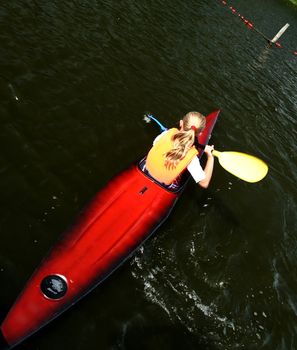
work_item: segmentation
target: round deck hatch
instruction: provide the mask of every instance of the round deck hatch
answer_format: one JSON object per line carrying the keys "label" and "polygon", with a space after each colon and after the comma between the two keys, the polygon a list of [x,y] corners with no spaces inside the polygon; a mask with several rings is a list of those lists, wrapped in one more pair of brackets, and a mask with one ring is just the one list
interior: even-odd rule
{"label": "round deck hatch", "polygon": [[61,298],[66,294],[67,290],[67,284],[65,280],[65,279],[58,275],[47,275],[42,281],[40,285],[41,290],[45,297],[56,300]]}

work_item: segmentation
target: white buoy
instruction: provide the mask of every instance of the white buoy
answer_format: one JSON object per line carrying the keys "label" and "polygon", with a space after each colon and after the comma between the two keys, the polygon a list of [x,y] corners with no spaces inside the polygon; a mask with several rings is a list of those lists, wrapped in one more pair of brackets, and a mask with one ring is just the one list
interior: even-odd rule
{"label": "white buoy", "polygon": [[8,86],[13,96],[13,97],[17,102],[19,100],[18,96],[17,96],[14,88],[12,84],[10,83],[9,82]]}
{"label": "white buoy", "polygon": [[275,43],[276,43],[278,39],[282,36],[289,26],[288,22],[286,25],[282,27],[279,31],[279,32],[273,37],[274,38],[269,41],[274,44]]}

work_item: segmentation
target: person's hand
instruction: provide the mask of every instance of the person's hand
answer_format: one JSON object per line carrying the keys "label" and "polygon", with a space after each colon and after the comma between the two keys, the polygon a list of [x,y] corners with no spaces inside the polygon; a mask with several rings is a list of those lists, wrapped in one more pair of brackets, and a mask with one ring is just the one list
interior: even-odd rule
{"label": "person's hand", "polygon": [[212,158],[213,154],[212,156],[212,152],[214,149],[214,145],[206,145],[205,150],[205,152],[209,158],[210,155]]}

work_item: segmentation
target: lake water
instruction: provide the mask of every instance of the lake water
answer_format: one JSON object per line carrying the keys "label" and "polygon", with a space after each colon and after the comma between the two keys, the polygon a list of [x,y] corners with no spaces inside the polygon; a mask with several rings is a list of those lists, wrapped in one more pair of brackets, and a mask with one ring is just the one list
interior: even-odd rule
{"label": "lake water", "polygon": [[[270,169],[267,178],[256,184],[248,184],[227,173],[217,163],[209,190],[201,190],[191,182],[169,219],[135,256],[104,283],[63,315],[20,345],[19,349],[42,350],[53,349],[110,349],[117,350],[148,349],[270,349],[277,350],[297,349],[297,188],[297,100],[296,87],[297,81],[296,30],[297,8],[293,0],[234,1],[225,6],[219,1],[165,0],[161,1],[103,0],[30,0],[26,1],[12,0],[1,3],[0,10],[0,121],[0,187],[1,191],[0,242],[0,317],[3,318],[27,280],[45,254],[88,201],[110,177],[147,152],[158,131],[156,127],[143,122],[143,114],[149,111],[170,127],[189,110],[197,110],[206,114],[219,107],[221,114],[211,140],[218,150],[236,150],[256,155],[268,163]],[[238,12],[251,21],[257,29],[272,38],[286,22],[292,24],[280,40],[282,48],[269,48],[261,35],[247,28],[237,16]],[[233,5],[237,13],[232,14],[228,5]]]}

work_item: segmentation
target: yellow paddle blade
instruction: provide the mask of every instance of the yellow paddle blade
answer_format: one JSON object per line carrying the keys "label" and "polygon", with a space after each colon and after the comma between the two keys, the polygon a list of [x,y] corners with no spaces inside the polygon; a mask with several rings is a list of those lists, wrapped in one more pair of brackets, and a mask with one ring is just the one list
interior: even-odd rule
{"label": "yellow paddle blade", "polygon": [[264,178],[268,172],[268,168],[267,164],[258,158],[244,153],[231,151],[227,151],[221,152],[214,150],[213,155],[217,157],[221,166],[226,170],[232,174],[245,181],[252,183],[258,182]]}

